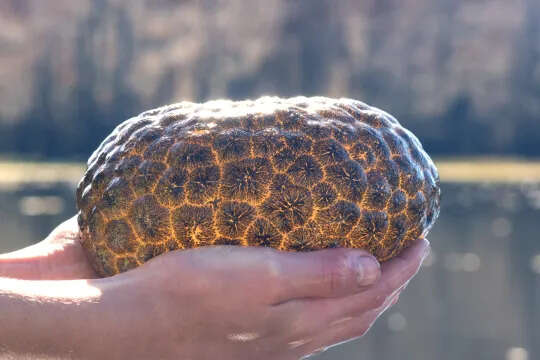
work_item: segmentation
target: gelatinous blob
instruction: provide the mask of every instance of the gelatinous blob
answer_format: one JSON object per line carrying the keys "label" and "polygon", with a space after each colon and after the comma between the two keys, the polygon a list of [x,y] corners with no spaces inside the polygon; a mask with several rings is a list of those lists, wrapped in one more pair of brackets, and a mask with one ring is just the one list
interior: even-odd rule
{"label": "gelatinous blob", "polygon": [[312,190],[312,194],[313,200],[316,206],[323,208],[328,206],[332,204],[337,198],[337,192],[333,186],[326,182],[321,182],[315,186]]}
{"label": "gelatinous blob", "polygon": [[341,200],[331,207],[317,211],[316,220],[324,230],[325,234],[332,236],[346,236],[357,222],[360,215],[360,210],[356,204],[351,202]]}
{"label": "gelatinous blob", "polygon": [[184,102],[148,111],[121,124],[107,137],[88,161],[88,169],[76,191],[79,223],[83,247],[98,274],[105,276],[129,270],[166,251],[208,245],[239,245],[268,246],[284,250],[305,251],[340,246],[365,248],[382,261],[393,257],[417,238],[425,236],[437,218],[440,210],[440,186],[436,168],[415,136],[390,115],[356,100],[300,97],[291,99],[267,98],[237,102],[222,100],[200,104]]}
{"label": "gelatinous blob", "polygon": [[242,245],[242,240],[240,239],[233,239],[225,237],[219,237],[214,241],[214,245],[231,245],[235,246]]}
{"label": "gelatinous blob", "polygon": [[166,165],[161,162],[143,161],[139,167],[137,172],[131,181],[132,187],[134,192],[138,195],[142,195],[151,192],[153,188],[160,178],[162,174],[166,169]]}
{"label": "gelatinous blob", "polygon": [[134,194],[126,180],[119,177],[114,177],[111,181],[107,188],[105,190],[102,196],[100,207],[105,214],[110,217],[115,217],[127,210],[134,198]]}
{"label": "gelatinous blob", "polygon": [[221,194],[228,199],[247,199],[258,200],[265,196],[270,182],[272,178],[272,167],[269,161],[263,158],[252,158],[234,162],[227,163],[224,167],[223,176],[223,183],[221,189]]}
{"label": "gelatinous blob", "polygon": [[388,159],[390,155],[390,150],[387,144],[383,138],[376,129],[365,125],[358,128],[358,142],[363,144],[369,147],[373,153],[376,158],[381,160]]}
{"label": "gelatinous blob", "polygon": [[270,185],[270,191],[273,193],[280,193],[284,191],[288,188],[294,186],[291,181],[288,175],[284,174],[275,174]]}
{"label": "gelatinous blob", "polygon": [[407,225],[408,221],[405,215],[399,214],[401,215],[394,216],[390,219],[386,237],[387,237],[388,241],[386,243],[392,244],[396,244],[397,247],[402,247],[403,242],[408,229]]}
{"label": "gelatinous blob", "polygon": [[131,222],[134,226],[136,232],[141,239],[148,242],[159,242],[170,236],[169,223],[169,211],[165,208],[159,205],[156,199],[153,195],[145,195],[134,201],[132,207],[129,212],[129,217]]}
{"label": "gelatinous blob", "polygon": [[253,153],[261,156],[262,157],[267,158],[275,154],[282,149],[286,145],[283,136],[278,135],[276,131],[268,130],[266,131],[260,131],[256,133],[251,137],[251,141]]}
{"label": "gelatinous blob", "polygon": [[293,133],[285,133],[285,139],[286,143],[291,151],[298,155],[299,154],[307,153],[311,150],[312,142],[310,139],[303,134]]}
{"label": "gelatinous blob", "polygon": [[341,144],[339,144],[336,140],[332,139],[322,140],[315,143],[313,147],[313,153],[322,163],[324,165],[334,164],[345,160],[348,158],[348,154]]}
{"label": "gelatinous blob", "polygon": [[170,148],[175,143],[174,139],[169,137],[159,138],[149,145],[143,155],[144,159],[156,161],[164,161],[166,158]]}
{"label": "gelatinous blob", "polygon": [[366,248],[366,247],[370,248],[383,241],[385,235],[388,227],[388,217],[385,212],[377,211],[362,211],[359,217],[357,225],[352,230],[350,234],[351,243],[356,247]]}
{"label": "gelatinous blob", "polygon": [[221,204],[216,215],[216,227],[221,234],[232,238],[243,236],[245,231],[252,221],[255,216],[255,208],[244,202],[229,201]]}
{"label": "gelatinous blob", "polygon": [[193,144],[183,141],[179,141],[173,145],[170,149],[167,162],[170,166],[185,169],[192,169],[199,166],[208,166],[214,164],[214,156],[211,150],[210,146],[205,146],[198,144]]}
{"label": "gelatinous blob", "polygon": [[190,175],[186,187],[188,200],[194,203],[203,204],[208,200],[214,197],[217,192],[220,178],[220,170],[218,166],[211,166],[207,167],[195,168]]}
{"label": "gelatinous blob", "polygon": [[119,254],[123,254],[127,252],[132,252],[136,249],[137,245],[136,238],[129,224],[124,220],[112,220],[106,225],[105,232],[105,241],[109,249]]}
{"label": "gelatinous blob", "polygon": [[[87,221],[88,223],[88,229],[92,239],[97,242],[103,239],[106,224],[107,220],[97,208],[93,207],[89,214]],[[83,239],[83,244],[89,239]],[[82,230],[83,230],[87,227],[81,226]]]}
{"label": "gelatinous blob", "polygon": [[187,180],[187,173],[185,170],[177,168],[168,168],[163,174],[155,188],[154,193],[156,197],[162,205],[169,207],[173,207],[182,203],[184,199],[185,189],[185,184]]}
{"label": "gelatinous blob", "polygon": [[373,151],[366,145],[361,143],[357,143],[351,148],[350,152],[351,158],[355,160],[365,169],[369,168],[373,166],[377,160]]}
{"label": "gelatinous blob", "polygon": [[114,254],[103,244],[95,244],[90,252],[94,255],[90,258],[93,266],[99,275],[104,276],[117,273],[119,271],[116,267]]}
{"label": "gelatinous blob", "polygon": [[369,208],[380,210],[384,209],[389,198],[391,194],[391,188],[385,177],[383,172],[378,170],[373,170],[367,173],[367,180],[368,186],[363,198],[363,203]]}
{"label": "gelatinous blob", "polygon": [[174,210],[171,217],[173,229],[177,240],[183,244],[187,248],[205,245],[210,245],[215,235],[213,228],[213,209],[209,206],[184,205]]}
{"label": "gelatinous blob", "polygon": [[305,120],[299,111],[294,111],[282,111],[278,112],[278,122],[282,125],[284,129],[297,129],[305,126]]}
{"label": "gelatinous blob", "polygon": [[407,203],[407,197],[405,193],[401,190],[397,190],[392,193],[392,194],[388,203],[388,210],[389,214],[393,214],[401,212],[405,207]]}
{"label": "gelatinous blob", "polygon": [[349,124],[342,124],[338,123],[333,125],[336,126],[332,128],[332,134],[335,139],[342,144],[348,145],[352,145],[358,141],[358,134],[357,130],[353,125]]}
{"label": "gelatinous blob", "polygon": [[310,187],[314,185],[320,181],[323,177],[323,173],[321,168],[319,164],[312,156],[307,155],[303,155],[298,157],[294,163],[288,168],[287,173],[289,174],[292,181],[294,183],[301,186]]}
{"label": "gelatinous blob", "polygon": [[289,250],[304,251],[308,251],[316,249],[313,244],[314,238],[312,234],[308,229],[302,228],[298,228],[288,234],[287,235],[287,247]]}
{"label": "gelatinous blob", "polygon": [[410,198],[407,204],[407,209],[406,214],[410,221],[415,224],[419,223],[424,216],[426,215],[425,210],[427,205],[425,197],[422,192],[417,192],[414,197]]}
{"label": "gelatinous blob", "polygon": [[149,260],[165,252],[166,251],[165,246],[158,244],[147,244],[138,248],[138,250],[136,254],[136,259],[141,263],[147,262]]}
{"label": "gelatinous blob", "polygon": [[156,140],[161,136],[162,132],[162,128],[151,126],[150,126],[139,129],[133,133],[130,139],[134,139],[135,140],[134,144],[133,151],[140,154],[144,152],[148,146],[150,144]]}
{"label": "gelatinous blob", "polygon": [[136,174],[138,168],[141,164],[142,160],[140,156],[131,156],[119,160],[119,161],[115,168],[116,176],[119,176],[125,179],[129,179]]}
{"label": "gelatinous blob", "polygon": [[325,170],[327,177],[327,181],[335,185],[338,192],[345,198],[357,202],[361,202],[363,195],[367,188],[367,178],[365,173],[359,164],[354,161],[347,161],[342,163],[328,166]]}
{"label": "gelatinous blob", "polygon": [[332,132],[330,128],[323,122],[311,122],[310,125],[305,128],[305,132],[309,137],[315,141],[325,139],[331,136]]}
{"label": "gelatinous blob", "polygon": [[118,257],[116,260],[116,265],[119,271],[120,272],[124,272],[139,266],[139,264],[136,259],[135,257],[129,256],[121,256],[123,257]]}
{"label": "gelatinous blob", "polygon": [[262,213],[269,218],[273,225],[277,226],[279,230],[287,232],[292,230],[293,226],[303,225],[312,214],[313,203],[310,192],[306,188],[292,185],[283,189],[284,191],[272,193],[268,200],[263,203],[261,207]]}
{"label": "gelatinous blob", "polygon": [[279,247],[282,239],[282,235],[279,232],[270,222],[263,218],[258,218],[252,223],[248,229],[246,234],[247,244],[250,246],[267,246],[277,248]]}
{"label": "gelatinous blob", "polygon": [[246,131],[235,129],[219,134],[214,141],[213,148],[218,154],[220,160],[227,161],[243,159],[249,155],[250,147],[250,133]]}
{"label": "gelatinous blob", "polygon": [[291,150],[292,149],[286,148],[280,151],[272,157],[272,161],[274,166],[277,170],[284,170],[288,168],[289,166],[293,164],[296,159],[296,154]]}

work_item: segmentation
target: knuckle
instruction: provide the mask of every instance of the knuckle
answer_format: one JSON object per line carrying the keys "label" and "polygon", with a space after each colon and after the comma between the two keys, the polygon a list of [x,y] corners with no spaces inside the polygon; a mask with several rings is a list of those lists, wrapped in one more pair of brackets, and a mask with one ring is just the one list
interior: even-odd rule
{"label": "knuckle", "polygon": [[275,252],[271,251],[271,249],[261,249],[260,253],[261,257],[258,262],[261,270],[264,274],[265,278],[270,281],[274,282],[281,278],[284,272],[284,270],[280,261]]}
{"label": "knuckle", "polygon": [[263,270],[270,281],[275,281],[281,278],[282,277],[283,271],[282,267],[279,262],[272,258],[271,258],[264,262]]}
{"label": "knuckle", "polygon": [[286,294],[287,290],[287,289],[282,283],[275,281],[271,281],[264,285],[264,291],[269,302],[275,305],[282,302],[283,300],[284,294]]}
{"label": "knuckle", "polygon": [[277,277],[273,276],[269,276],[262,284],[263,290],[266,296],[271,302],[278,302],[282,298],[285,293],[286,295],[287,288],[283,282],[277,281]]}
{"label": "knuckle", "polygon": [[268,298],[273,302],[279,300],[288,289],[287,285],[286,276],[284,276],[282,267],[279,261],[278,261],[272,257],[268,257],[261,265],[263,274],[262,273],[261,279],[265,279],[261,283]]}
{"label": "knuckle", "polygon": [[352,273],[350,266],[348,264],[348,257],[344,254],[339,254],[338,258],[327,258],[321,262],[322,266],[321,270],[322,276],[326,283],[330,292],[334,293],[339,291],[346,287],[348,281],[351,277]]}

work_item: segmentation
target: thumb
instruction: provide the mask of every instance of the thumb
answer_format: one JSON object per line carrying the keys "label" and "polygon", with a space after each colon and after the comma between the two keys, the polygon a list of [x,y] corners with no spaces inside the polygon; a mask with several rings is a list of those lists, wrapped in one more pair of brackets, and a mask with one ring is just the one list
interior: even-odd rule
{"label": "thumb", "polygon": [[[322,250],[310,252],[288,252],[262,247],[217,246],[175,251],[155,257],[143,265],[141,271],[153,269],[160,274],[180,274],[191,280],[183,285],[189,284],[196,286],[207,286],[219,291],[233,291],[240,290],[235,286],[240,285],[241,291],[252,291],[264,296],[268,304],[277,304],[296,299],[309,298],[324,298],[348,296],[360,292],[366,287],[376,282],[381,275],[380,265],[374,257],[364,250],[340,248]],[[171,270],[163,270],[172,266]]]}
{"label": "thumb", "polygon": [[284,252],[276,253],[278,274],[274,279],[279,283],[275,304],[299,298],[315,298],[348,296],[359,292],[365,287],[375,283],[381,275],[380,265],[376,259],[367,251],[340,248],[301,253],[290,253]]}
{"label": "thumb", "polygon": [[90,266],[80,245],[79,231],[75,216],[61,224],[56,228],[42,241],[19,250],[14,251],[6,254],[0,254],[0,276],[11,277],[30,280],[45,279],[49,280],[66,279],[95,278],[96,274]]}
{"label": "thumb", "polygon": [[32,245],[26,247],[9,253],[0,255],[0,258],[5,259],[23,259],[29,261],[39,261],[45,258],[61,252],[71,245],[76,244],[80,241],[79,236],[79,229],[77,224],[76,217],[72,217],[56,227],[45,239]]}

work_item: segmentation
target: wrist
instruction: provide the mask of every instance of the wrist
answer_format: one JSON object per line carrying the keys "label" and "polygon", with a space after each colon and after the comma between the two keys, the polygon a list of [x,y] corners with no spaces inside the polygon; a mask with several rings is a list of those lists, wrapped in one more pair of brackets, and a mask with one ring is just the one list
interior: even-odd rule
{"label": "wrist", "polygon": [[84,280],[64,281],[31,281],[0,278],[0,340],[0,357],[7,354],[16,359],[20,356],[24,358],[28,357],[77,358],[87,358],[88,348],[94,338],[97,319],[102,319],[101,310],[99,306],[102,292],[98,285]]}

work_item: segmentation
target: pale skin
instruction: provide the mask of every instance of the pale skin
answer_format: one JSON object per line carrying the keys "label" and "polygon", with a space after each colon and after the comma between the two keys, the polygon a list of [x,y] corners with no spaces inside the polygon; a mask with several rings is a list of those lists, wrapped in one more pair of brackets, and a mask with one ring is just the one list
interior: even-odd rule
{"label": "pale skin", "polygon": [[288,253],[265,248],[211,247],[172,252],[158,257],[138,268],[110,278],[98,279],[82,252],[77,224],[74,218],[60,225],[43,241],[28,248],[0,256],[0,358],[15,359],[178,359],[192,360],[221,359],[272,359],[295,360],[342,342],[363,336],[380,315],[398,300],[400,293],[416,273],[429,250],[429,241],[420,239],[400,255],[380,266],[366,251],[349,249],[330,249],[307,253]]}

